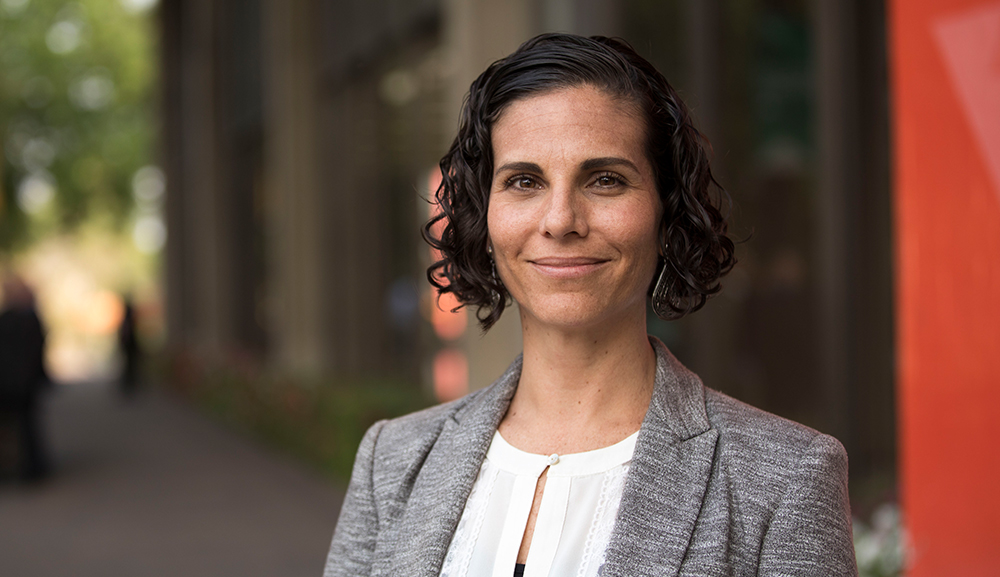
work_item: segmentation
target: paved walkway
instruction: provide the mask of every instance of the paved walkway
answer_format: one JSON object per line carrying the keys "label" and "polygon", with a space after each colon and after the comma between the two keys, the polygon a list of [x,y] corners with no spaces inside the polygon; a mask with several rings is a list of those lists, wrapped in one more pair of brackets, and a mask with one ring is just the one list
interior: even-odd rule
{"label": "paved walkway", "polygon": [[341,497],[338,491],[299,464],[261,448],[158,392],[146,394],[125,404],[105,385],[67,385],[49,397],[47,416],[48,442],[54,457],[55,475],[37,488],[0,483],[0,575],[7,577],[157,577],[161,576],[320,577]]}

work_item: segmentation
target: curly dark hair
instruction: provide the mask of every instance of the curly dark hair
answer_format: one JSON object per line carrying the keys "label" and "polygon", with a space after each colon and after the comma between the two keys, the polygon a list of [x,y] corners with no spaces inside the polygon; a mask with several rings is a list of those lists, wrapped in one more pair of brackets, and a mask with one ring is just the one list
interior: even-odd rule
{"label": "curly dark hair", "polygon": [[727,223],[719,207],[731,199],[712,176],[704,138],[693,126],[689,111],[662,74],[623,40],[598,36],[588,38],[569,34],[542,34],[524,43],[512,54],[491,64],[472,84],[463,104],[458,134],[439,164],[443,180],[433,196],[441,211],[422,227],[425,240],[443,256],[427,269],[427,279],[442,293],[452,292],[463,305],[477,305],[477,318],[485,332],[501,317],[509,296],[501,281],[496,278],[488,248],[487,215],[493,168],[491,129],[512,101],[557,89],[590,84],[612,96],[632,102],[645,118],[648,129],[647,153],[652,165],[663,212],[660,230],[662,262],[655,279],[667,265],[667,318],[675,319],[702,308],[708,297],[720,291],[720,280],[735,264],[733,241],[727,236]]}

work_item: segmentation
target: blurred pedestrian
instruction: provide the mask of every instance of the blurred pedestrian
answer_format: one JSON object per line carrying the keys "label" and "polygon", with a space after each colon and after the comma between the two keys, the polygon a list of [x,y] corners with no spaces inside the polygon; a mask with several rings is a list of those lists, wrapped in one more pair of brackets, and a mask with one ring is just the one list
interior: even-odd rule
{"label": "blurred pedestrian", "polygon": [[123,359],[123,366],[120,381],[121,391],[124,396],[130,397],[137,391],[138,387],[140,356],[140,350],[136,330],[136,323],[134,307],[130,296],[126,294],[123,298],[124,309],[122,319],[118,328],[118,338],[120,351]]}
{"label": "blurred pedestrian", "polygon": [[45,331],[35,309],[34,295],[28,286],[18,276],[8,276],[3,283],[3,307],[0,311],[0,414],[7,423],[12,421],[17,439],[18,473],[23,481],[38,481],[48,474],[49,466],[42,438],[40,414],[42,393],[51,385],[44,364]]}

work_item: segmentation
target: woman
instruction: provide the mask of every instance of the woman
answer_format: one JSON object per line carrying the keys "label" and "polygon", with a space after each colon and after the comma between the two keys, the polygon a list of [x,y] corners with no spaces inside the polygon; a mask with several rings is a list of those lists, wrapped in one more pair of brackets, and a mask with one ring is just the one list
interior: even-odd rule
{"label": "woman", "polygon": [[645,330],[647,297],[660,317],[675,318],[700,308],[735,262],[724,219],[708,193],[713,180],[703,148],[686,109],[664,77],[622,41],[543,34],[489,67],[471,86],[457,138],[440,165],[445,180],[436,194],[446,225],[439,239],[424,228],[429,241],[444,257],[427,272],[432,283],[477,310],[485,330],[504,312],[509,296],[519,305],[524,352],[494,385],[447,404],[373,426],[362,441],[328,559],[326,575],[525,575],[855,575],[844,450],[835,439],[750,407],[707,388]]}

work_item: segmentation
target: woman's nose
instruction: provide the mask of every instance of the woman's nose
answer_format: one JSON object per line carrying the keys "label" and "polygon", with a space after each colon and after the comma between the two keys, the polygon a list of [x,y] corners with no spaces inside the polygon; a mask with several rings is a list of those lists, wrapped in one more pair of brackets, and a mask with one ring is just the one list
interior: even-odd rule
{"label": "woman's nose", "polygon": [[547,195],[540,221],[540,232],[544,235],[559,239],[574,233],[580,236],[587,236],[588,228],[578,191],[570,186],[554,186]]}

